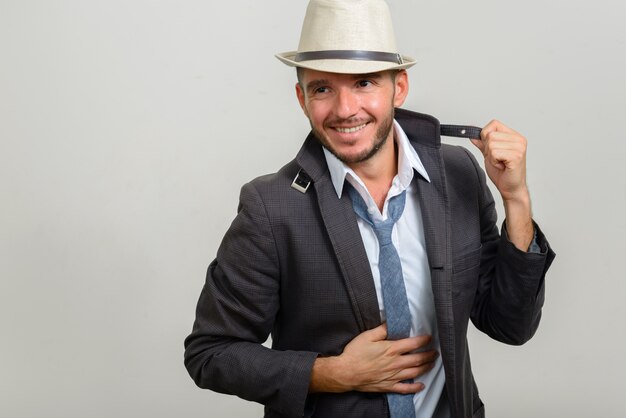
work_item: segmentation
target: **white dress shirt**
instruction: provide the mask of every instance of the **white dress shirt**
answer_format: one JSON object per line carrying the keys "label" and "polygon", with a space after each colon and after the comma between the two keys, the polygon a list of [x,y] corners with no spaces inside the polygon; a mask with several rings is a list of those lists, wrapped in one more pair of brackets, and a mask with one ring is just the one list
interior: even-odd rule
{"label": "white dress shirt", "polygon": [[[440,350],[430,272],[425,245],[422,217],[416,187],[412,181],[416,172],[429,182],[429,177],[415,150],[410,144],[406,135],[398,123],[394,121],[395,138],[398,149],[398,170],[385,200],[382,213],[358,175],[326,149],[324,151],[333,184],[339,198],[341,198],[345,179],[355,188],[367,205],[370,216],[373,220],[383,220],[387,218],[387,210],[389,199],[407,190],[406,202],[403,214],[394,226],[392,233],[392,241],[400,257],[409,307],[412,318],[410,336],[423,335],[432,335],[432,343],[426,349]],[[436,359],[434,368],[416,379],[425,385],[425,389],[413,395],[417,418],[431,418],[438,404],[445,382],[443,365],[440,356]],[[385,308],[383,303],[380,276],[378,267],[379,247],[377,238],[371,226],[359,217],[356,218],[371,268],[378,299],[381,319],[385,321]]]}

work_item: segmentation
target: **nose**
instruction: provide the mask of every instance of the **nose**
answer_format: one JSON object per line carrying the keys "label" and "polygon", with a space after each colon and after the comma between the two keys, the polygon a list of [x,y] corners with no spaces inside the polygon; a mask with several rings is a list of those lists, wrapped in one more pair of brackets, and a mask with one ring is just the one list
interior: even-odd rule
{"label": "nose", "polygon": [[359,100],[357,95],[348,88],[342,88],[338,90],[336,98],[335,109],[336,116],[343,119],[347,119],[354,116],[358,113],[359,109]]}

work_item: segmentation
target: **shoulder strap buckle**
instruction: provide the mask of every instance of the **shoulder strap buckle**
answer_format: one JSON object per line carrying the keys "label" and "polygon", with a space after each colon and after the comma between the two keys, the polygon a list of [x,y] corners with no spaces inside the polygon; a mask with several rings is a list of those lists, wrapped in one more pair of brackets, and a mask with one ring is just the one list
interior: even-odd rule
{"label": "shoulder strap buckle", "polygon": [[309,176],[305,173],[303,169],[300,169],[293,181],[291,187],[298,191],[302,193],[306,193],[312,181]]}

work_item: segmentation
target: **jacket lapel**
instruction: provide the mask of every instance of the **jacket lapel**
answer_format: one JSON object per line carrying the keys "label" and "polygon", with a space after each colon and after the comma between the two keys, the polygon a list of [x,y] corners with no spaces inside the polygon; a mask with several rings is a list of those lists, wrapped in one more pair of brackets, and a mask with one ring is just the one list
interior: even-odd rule
{"label": "jacket lapel", "polygon": [[421,147],[417,146],[418,154],[424,165],[430,178],[430,183],[420,176],[417,181],[420,206],[422,214],[427,252],[430,268],[440,342],[446,371],[454,370],[455,338],[454,334],[452,301],[449,251],[448,224],[449,208],[447,204],[447,194],[445,188],[445,181],[440,153],[439,149]]}
{"label": "jacket lapel", "polygon": [[339,264],[356,318],[361,332],[378,326],[381,322],[376,292],[367,255],[364,247],[351,201],[346,192],[339,200],[333,186],[322,149],[316,139],[310,133],[296,159],[299,164],[312,180],[322,218]]}
{"label": "jacket lapel", "polygon": [[[430,178],[430,182],[418,175],[416,180],[423,223],[437,319],[437,325],[447,382],[455,382],[456,359],[455,352],[454,316],[452,306],[450,242],[450,214],[443,158],[441,154],[440,131],[439,121],[431,116],[419,114],[396,108],[396,119],[400,123],[419,156]],[[452,405],[456,401],[455,385],[451,384],[447,388]]]}

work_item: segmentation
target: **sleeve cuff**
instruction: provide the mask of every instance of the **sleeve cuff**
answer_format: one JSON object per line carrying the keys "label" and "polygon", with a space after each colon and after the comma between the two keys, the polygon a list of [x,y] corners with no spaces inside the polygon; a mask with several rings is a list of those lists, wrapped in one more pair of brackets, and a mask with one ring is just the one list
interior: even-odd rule
{"label": "sleeve cuff", "polygon": [[532,228],[534,229],[534,234],[533,239],[529,247],[528,248],[527,252],[536,254],[541,253],[541,248],[537,242],[537,232],[536,228]]}

